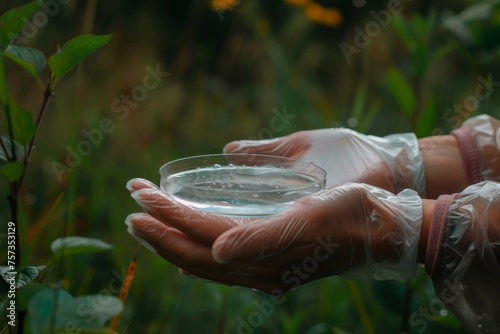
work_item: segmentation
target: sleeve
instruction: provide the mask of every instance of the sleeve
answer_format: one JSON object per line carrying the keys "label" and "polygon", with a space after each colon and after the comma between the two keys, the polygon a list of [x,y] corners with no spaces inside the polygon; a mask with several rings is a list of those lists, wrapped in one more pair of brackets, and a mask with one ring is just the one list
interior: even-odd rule
{"label": "sleeve", "polygon": [[465,121],[461,128],[453,131],[452,133],[457,139],[461,152],[469,184],[474,184],[484,180],[492,180],[500,182],[500,121],[488,115],[482,115],[471,118]]}
{"label": "sleeve", "polygon": [[468,328],[472,333],[500,333],[500,327],[500,268],[499,264],[500,254],[500,183],[492,181],[484,181],[466,188],[462,193],[453,195],[444,195],[438,198],[433,214],[430,227],[425,262],[425,268],[432,278],[437,296],[447,305]]}

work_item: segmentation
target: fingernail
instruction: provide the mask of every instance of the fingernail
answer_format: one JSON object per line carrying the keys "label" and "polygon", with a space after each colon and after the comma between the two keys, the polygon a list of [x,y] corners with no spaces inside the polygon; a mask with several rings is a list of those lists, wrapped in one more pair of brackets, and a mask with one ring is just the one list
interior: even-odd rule
{"label": "fingernail", "polygon": [[125,220],[125,224],[130,227],[137,231],[141,231],[147,233],[155,233],[158,228],[158,221],[154,218],[148,214],[144,213],[133,213],[128,216]]}
{"label": "fingernail", "polygon": [[140,205],[149,204],[153,203],[157,201],[157,197],[155,196],[159,195],[159,191],[155,190],[152,190],[148,188],[142,188],[144,189],[139,189],[134,191],[131,193],[131,197]]}
{"label": "fingernail", "polygon": [[255,151],[254,146],[256,146],[260,145],[261,141],[246,140],[244,141],[237,141],[229,143],[224,147],[223,152],[228,153],[238,153],[243,151],[246,153],[253,153],[248,151]]}
{"label": "fingernail", "polygon": [[223,152],[228,153],[247,153],[251,154],[256,152],[258,147],[271,143],[275,141],[279,140],[279,138],[271,138],[273,139],[251,140],[245,140],[230,142],[224,147]]}
{"label": "fingernail", "polygon": [[227,144],[226,144],[223,149],[223,152],[226,153],[234,153],[238,151],[239,149],[239,142],[232,142]]}
{"label": "fingernail", "polygon": [[138,213],[132,213],[127,216],[125,220],[125,224],[130,227],[132,227],[133,226],[131,220],[138,215],[136,214]]}
{"label": "fingernail", "polygon": [[153,247],[146,241],[144,236],[133,227],[131,226],[130,225],[127,229],[127,232],[142,245],[147,249],[153,253],[155,254],[159,254],[158,253],[154,247]]}
{"label": "fingernail", "polygon": [[[159,188],[153,183],[145,179],[139,178],[136,178],[129,180],[126,185],[126,188],[130,191],[132,192],[142,188],[145,186],[146,187],[157,189]],[[141,186],[142,183],[142,187]]]}
{"label": "fingernail", "polygon": [[216,262],[223,264],[228,262],[232,259],[231,258],[230,256],[224,254],[223,249],[224,244],[227,240],[228,239],[224,239],[220,241],[217,241],[213,244],[212,249],[212,256]]}

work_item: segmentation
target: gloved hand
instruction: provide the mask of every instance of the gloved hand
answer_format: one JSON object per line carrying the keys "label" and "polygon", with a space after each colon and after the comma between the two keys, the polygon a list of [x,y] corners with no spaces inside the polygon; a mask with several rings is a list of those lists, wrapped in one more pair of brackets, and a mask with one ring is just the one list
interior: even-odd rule
{"label": "gloved hand", "polygon": [[500,291],[498,287],[500,272],[500,183],[490,181],[486,181],[468,187],[463,192],[449,196],[445,195],[438,198],[430,227],[425,263],[427,270],[434,282],[436,293],[443,301],[473,333],[498,333],[500,329]]}
{"label": "gloved hand", "polygon": [[131,195],[147,213],[132,214],[127,219],[128,231],[140,242],[148,248],[181,268],[182,273],[212,281],[255,288],[269,293],[282,292],[319,278],[334,275],[342,275],[350,278],[407,279],[415,273],[417,266],[417,254],[422,218],[422,201],[416,192],[408,189],[397,195],[369,185],[349,183],[334,188],[330,188],[299,200],[289,209],[273,216],[252,220],[245,220],[204,213],[182,205],[147,181],[136,179],[128,183]]}
{"label": "gloved hand", "polygon": [[416,136],[410,133],[389,135],[385,137],[378,137],[361,134],[349,129],[341,128],[323,129],[297,132],[281,138],[255,141],[250,140],[236,141],[230,143],[225,146],[224,151],[228,153],[243,153],[277,155],[311,162],[321,167],[328,172],[327,187],[348,182],[360,182],[370,184],[397,193],[404,189],[415,189],[423,198],[425,194],[425,179],[423,163]]}

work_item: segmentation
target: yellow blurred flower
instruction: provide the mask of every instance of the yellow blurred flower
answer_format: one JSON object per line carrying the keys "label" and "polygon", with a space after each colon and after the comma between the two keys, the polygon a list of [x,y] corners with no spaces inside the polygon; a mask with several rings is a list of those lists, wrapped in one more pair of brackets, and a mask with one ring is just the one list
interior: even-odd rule
{"label": "yellow blurred flower", "polygon": [[[313,0],[284,0],[285,3],[292,5],[303,7],[308,18],[313,21],[327,26],[336,27],[342,23],[342,13],[336,8],[325,8]],[[213,10],[220,11],[232,10],[236,7],[241,4],[242,0],[210,0],[210,4]],[[266,27],[262,26],[258,27],[265,35]]]}
{"label": "yellow blurred flower", "polygon": [[305,8],[306,15],[313,21],[322,24],[333,27],[336,27],[340,25],[342,21],[342,14],[338,9],[334,8],[325,8],[320,5],[313,2],[306,5]]}
{"label": "yellow blurred flower", "polygon": [[218,11],[222,11],[231,10],[238,6],[240,4],[241,0],[210,0],[210,4],[213,10]]}

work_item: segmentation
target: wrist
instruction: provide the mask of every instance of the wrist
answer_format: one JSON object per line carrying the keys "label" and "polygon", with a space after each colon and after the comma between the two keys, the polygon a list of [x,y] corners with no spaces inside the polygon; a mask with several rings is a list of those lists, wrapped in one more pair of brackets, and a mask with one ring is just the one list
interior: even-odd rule
{"label": "wrist", "polygon": [[422,222],[420,236],[418,244],[418,252],[417,261],[422,264],[425,263],[427,244],[428,246],[429,232],[431,223],[434,211],[436,200],[422,199]]}
{"label": "wrist", "polygon": [[435,199],[443,194],[449,194],[461,192],[468,185],[463,162],[459,146],[456,138],[450,134],[443,136],[435,136],[419,139],[419,147],[422,157],[425,170],[425,177],[427,197],[431,199]]}

